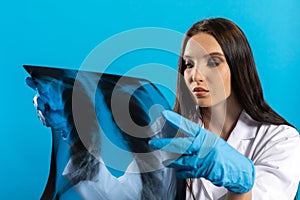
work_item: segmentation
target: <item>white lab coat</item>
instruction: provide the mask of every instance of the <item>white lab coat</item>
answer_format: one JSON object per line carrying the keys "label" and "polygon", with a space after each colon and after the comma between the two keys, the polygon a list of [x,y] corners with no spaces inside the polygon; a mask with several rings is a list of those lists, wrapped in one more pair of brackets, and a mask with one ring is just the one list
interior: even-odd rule
{"label": "white lab coat", "polygon": [[[284,125],[277,125],[263,124],[254,120],[243,110],[236,125],[229,137],[227,142],[241,153],[253,161],[256,173],[255,179],[255,183],[252,190],[252,200],[293,200],[296,194],[300,178],[300,142],[299,133],[294,128]],[[214,200],[225,199],[227,189],[223,187],[218,187],[212,184],[210,181],[209,181],[202,178],[193,180],[193,190],[197,200]],[[186,199],[190,199],[189,189],[187,188]]]}

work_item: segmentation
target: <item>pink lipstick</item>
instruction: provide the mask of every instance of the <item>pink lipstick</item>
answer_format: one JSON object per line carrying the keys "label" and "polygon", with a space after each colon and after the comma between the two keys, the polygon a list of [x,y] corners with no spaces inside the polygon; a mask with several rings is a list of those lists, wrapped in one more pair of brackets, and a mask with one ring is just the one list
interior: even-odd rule
{"label": "pink lipstick", "polygon": [[198,97],[202,97],[206,96],[209,92],[210,91],[206,89],[201,87],[195,87],[193,90],[194,95]]}

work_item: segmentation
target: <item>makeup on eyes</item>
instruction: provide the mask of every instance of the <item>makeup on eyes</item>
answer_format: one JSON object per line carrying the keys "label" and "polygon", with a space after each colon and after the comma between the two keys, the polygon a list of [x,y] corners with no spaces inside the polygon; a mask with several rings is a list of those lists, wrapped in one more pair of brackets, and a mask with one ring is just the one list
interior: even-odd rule
{"label": "makeup on eyes", "polygon": [[[223,61],[224,63],[224,55],[222,53],[218,52],[214,52],[207,54],[203,55],[200,59],[206,59],[207,61],[207,66],[211,67],[215,67],[219,66]],[[186,67],[186,68],[190,68],[194,67],[194,61],[192,60],[196,60],[198,59],[197,57],[199,56],[184,55],[183,58],[183,62]]]}

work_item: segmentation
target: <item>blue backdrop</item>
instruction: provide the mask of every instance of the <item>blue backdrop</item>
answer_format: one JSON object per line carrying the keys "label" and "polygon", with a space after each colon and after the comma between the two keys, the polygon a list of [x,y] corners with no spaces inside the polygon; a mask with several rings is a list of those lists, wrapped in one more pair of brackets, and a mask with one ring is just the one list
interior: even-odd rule
{"label": "blue backdrop", "polygon": [[[36,112],[32,104],[33,91],[25,84],[24,80],[27,75],[21,64],[35,64],[53,66],[60,66],[77,69],[92,49],[109,37],[126,30],[144,27],[158,27],[171,29],[184,33],[194,22],[207,17],[226,17],[236,22],[244,31],[249,40],[253,50],[266,99],[272,107],[300,130],[299,101],[300,84],[298,82],[300,69],[299,65],[300,45],[299,35],[300,27],[300,1],[296,0],[278,1],[274,0],[260,1],[187,0],[169,1],[154,0],[150,1],[130,0],[126,1],[92,0],[82,1],[60,0],[13,0],[11,1],[2,1],[0,8],[0,62],[2,73],[0,81],[2,94],[0,102],[1,108],[1,125],[0,154],[1,158],[0,173],[0,199],[39,199],[45,185],[49,168],[51,141],[50,130],[42,126],[36,115]],[[161,63],[176,68],[177,59],[175,55],[144,57],[137,54],[128,57],[127,61],[131,59],[137,64],[152,62]]]}

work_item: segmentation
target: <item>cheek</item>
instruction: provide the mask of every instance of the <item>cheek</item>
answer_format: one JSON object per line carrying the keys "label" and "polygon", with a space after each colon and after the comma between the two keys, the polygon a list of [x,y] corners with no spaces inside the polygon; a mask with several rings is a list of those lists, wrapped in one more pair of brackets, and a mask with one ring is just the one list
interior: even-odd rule
{"label": "cheek", "polygon": [[192,85],[192,76],[190,72],[186,72],[189,70],[185,70],[183,77],[184,79],[185,84],[189,92],[192,92],[191,83]]}
{"label": "cheek", "polygon": [[189,72],[188,73],[186,69],[184,72],[184,73],[183,77],[186,84],[188,86],[190,82],[191,78],[191,76]]}
{"label": "cheek", "polygon": [[221,99],[225,99],[230,95],[231,89],[231,76],[229,68],[228,69],[220,68],[219,69],[213,70],[211,72],[209,78],[207,78],[209,83],[209,88],[211,91],[212,98],[216,100],[214,101],[218,101]]}
{"label": "cheek", "polygon": [[229,67],[228,68],[222,69],[220,72],[220,74],[224,87],[225,96],[228,97],[230,95],[231,91],[231,75]]}

